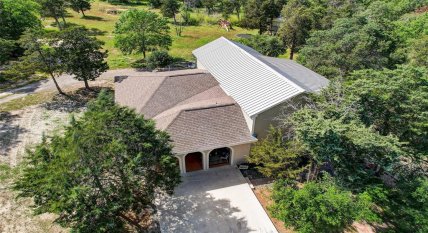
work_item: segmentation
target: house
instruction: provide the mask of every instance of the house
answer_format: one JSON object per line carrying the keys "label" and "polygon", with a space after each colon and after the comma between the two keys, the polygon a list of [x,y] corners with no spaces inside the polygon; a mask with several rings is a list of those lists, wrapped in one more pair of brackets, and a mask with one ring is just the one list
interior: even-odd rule
{"label": "house", "polygon": [[173,152],[175,153],[182,173],[226,165],[233,165],[244,161],[250,150],[251,145],[259,138],[264,137],[270,124],[275,124],[275,118],[288,104],[289,100],[298,101],[305,93],[316,92],[328,85],[328,80],[320,75],[291,60],[268,57],[262,55],[248,47],[222,37],[193,51],[197,61],[197,69],[154,73],[144,73],[138,76],[115,77],[115,99],[117,103],[133,108],[139,113],[154,120],[158,128],[167,131],[171,136],[174,145]]}

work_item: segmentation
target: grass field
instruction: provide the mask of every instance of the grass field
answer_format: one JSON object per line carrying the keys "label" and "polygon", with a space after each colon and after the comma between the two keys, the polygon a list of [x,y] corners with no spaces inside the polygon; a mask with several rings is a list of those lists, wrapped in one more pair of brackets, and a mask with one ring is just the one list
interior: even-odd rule
{"label": "grass field", "polygon": [[[67,19],[67,23],[79,25],[83,25],[88,28],[96,30],[100,34],[96,37],[105,42],[104,48],[109,51],[108,63],[112,69],[129,67],[132,62],[142,58],[142,54],[136,54],[126,55],[122,54],[120,50],[114,47],[114,36],[113,32],[115,24],[120,15],[107,14],[107,10],[113,9],[124,10],[132,8],[145,9],[149,9],[142,0],[142,4],[122,5],[113,5],[106,2],[96,1],[92,2],[92,9],[84,13],[88,16],[83,18],[81,14],[70,10]],[[202,9],[199,9],[200,12],[193,12],[191,16],[203,22],[198,26],[188,26],[184,28],[182,35],[179,37],[175,35],[175,30],[171,24],[171,34],[173,41],[170,51],[171,56],[180,57],[189,60],[194,60],[191,51],[205,44],[222,36],[229,38],[236,38],[236,35],[244,33],[255,34],[256,30],[249,30],[237,27],[228,32],[220,28],[216,25],[211,24],[221,18],[221,15],[215,15],[207,16]],[[44,20],[44,24],[48,27],[55,28],[53,19],[48,18]],[[232,16],[232,21],[236,20],[236,16]]]}

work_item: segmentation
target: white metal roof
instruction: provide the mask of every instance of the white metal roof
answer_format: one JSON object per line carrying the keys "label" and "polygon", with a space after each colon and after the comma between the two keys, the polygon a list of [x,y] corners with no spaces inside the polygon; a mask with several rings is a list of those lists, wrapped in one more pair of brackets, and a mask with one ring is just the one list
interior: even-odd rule
{"label": "white metal roof", "polygon": [[[270,64],[267,59],[263,59],[263,55],[248,47],[222,37],[193,51],[197,59],[217,80],[225,91],[235,99],[235,100],[251,118],[252,117],[305,91],[310,91],[306,86],[292,78],[285,76],[286,72],[281,72],[277,66]],[[301,68],[314,73],[314,72],[302,66],[298,66]],[[323,76],[317,75],[316,78],[321,77],[326,80]],[[321,86],[328,85],[328,80],[325,85],[324,82]],[[305,75],[303,71],[297,74]]]}

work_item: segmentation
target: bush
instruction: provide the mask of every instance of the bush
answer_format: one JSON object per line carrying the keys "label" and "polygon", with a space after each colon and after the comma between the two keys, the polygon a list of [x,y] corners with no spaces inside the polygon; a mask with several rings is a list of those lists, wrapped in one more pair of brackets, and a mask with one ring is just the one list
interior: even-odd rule
{"label": "bush", "polygon": [[146,67],[150,69],[161,68],[165,67],[169,65],[173,62],[173,57],[169,55],[167,51],[154,51],[147,57],[146,62]]}
{"label": "bush", "polygon": [[329,179],[326,179],[320,182],[309,182],[305,184],[303,188],[299,189],[295,184],[282,181],[276,182],[274,188],[273,197],[274,203],[271,207],[271,211],[275,217],[283,221],[288,226],[292,227],[299,232],[309,233],[316,232],[320,233],[343,232],[343,230],[357,220],[365,220],[369,222],[378,221],[378,217],[372,210],[372,204],[370,196],[364,193],[354,197],[351,192],[342,190]]}

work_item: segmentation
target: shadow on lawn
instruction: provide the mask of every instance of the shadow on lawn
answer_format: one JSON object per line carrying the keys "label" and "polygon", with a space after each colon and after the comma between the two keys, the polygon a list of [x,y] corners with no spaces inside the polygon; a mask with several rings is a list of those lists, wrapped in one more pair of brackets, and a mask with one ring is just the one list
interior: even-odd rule
{"label": "shadow on lawn", "polygon": [[104,18],[96,16],[86,15],[81,18],[87,20],[102,21],[108,21],[104,19]]}
{"label": "shadow on lawn", "polygon": [[8,154],[11,149],[20,142],[18,139],[20,134],[25,133],[28,131],[17,124],[16,120],[19,120],[20,116],[16,114],[12,114],[8,112],[0,112],[0,155],[4,156]]}
{"label": "shadow on lawn", "polygon": [[55,110],[65,112],[77,112],[81,110],[85,107],[89,101],[96,98],[98,94],[102,89],[106,89],[112,92],[112,88],[100,87],[91,87],[91,90],[85,89],[86,88],[81,88],[66,95],[57,94],[53,97],[52,101],[47,102],[42,105],[45,109],[50,110]]}

